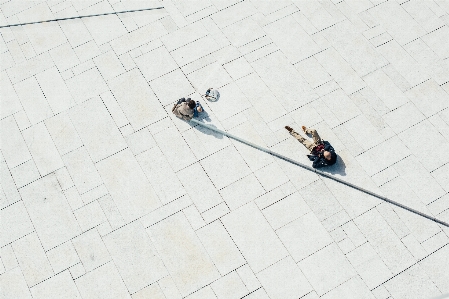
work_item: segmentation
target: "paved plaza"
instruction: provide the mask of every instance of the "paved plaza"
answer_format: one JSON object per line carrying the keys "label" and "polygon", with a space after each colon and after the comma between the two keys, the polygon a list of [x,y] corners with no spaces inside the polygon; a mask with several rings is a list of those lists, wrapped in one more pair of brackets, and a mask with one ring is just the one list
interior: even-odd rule
{"label": "paved plaza", "polygon": [[[446,298],[449,294],[449,228],[202,127],[176,118],[170,110],[181,96],[201,101],[206,112],[198,120],[309,166],[306,149],[283,128],[287,125],[301,132],[301,125],[317,129],[322,138],[330,142],[339,156],[336,164],[322,171],[449,223],[449,0],[163,0],[159,1],[97,0],[56,0],[40,1],[0,0],[1,98],[0,299],[97,299],[239,299]],[[212,103],[200,98],[210,86],[219,89],[220,100]],[[12,27],[8,25],[97,14],[103,15]],[[133,9],[142,11],[104,15]]]}

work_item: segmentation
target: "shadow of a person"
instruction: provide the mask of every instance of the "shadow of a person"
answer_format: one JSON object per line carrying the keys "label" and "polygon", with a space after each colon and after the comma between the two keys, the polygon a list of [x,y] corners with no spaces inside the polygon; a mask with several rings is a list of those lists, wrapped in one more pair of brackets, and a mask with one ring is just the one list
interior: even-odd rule
{"label": "shadow of a person", "polygon": [[[224,135],[220,133],[209,129],[199,124],[193,122],[189,122],[189,125],[193,128],[199,131],[204,134],[211,135],[218,139],[222,139]],[[205,123],[205,121],[210,122],[206,125],[213,128],[217,128],[216,126],[211,123],[211,119],[206,111],[202,111],[204,112],[199,113],[198,117],[195,118],[195,120],[201,123]]]}
{"label": "shadow of a person", "polygon": [[330,166],[323,167],[318,169],[319,170],[325,172],[327,172],[333,174],[337,174],[341,176],[346,176],[346,174],[345,170],[346,166],[340,155],[337,154],[337,158],[336,163]]}

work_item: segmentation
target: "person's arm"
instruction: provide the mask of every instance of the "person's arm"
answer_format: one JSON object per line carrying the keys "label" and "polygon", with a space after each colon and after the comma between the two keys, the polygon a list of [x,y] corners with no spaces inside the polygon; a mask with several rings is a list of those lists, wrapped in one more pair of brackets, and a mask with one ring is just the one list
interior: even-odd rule
{"label": "person's arm", "polygon": [[324,151],[334,152],[334,149],[329,142],[325,142],[324,145]]}
{"label": "person's arm", "polygon": [[313,168],[320,168],[324,166],[326,166],[323,162],[320,156],[316,156],[314,161],[312,165]]}

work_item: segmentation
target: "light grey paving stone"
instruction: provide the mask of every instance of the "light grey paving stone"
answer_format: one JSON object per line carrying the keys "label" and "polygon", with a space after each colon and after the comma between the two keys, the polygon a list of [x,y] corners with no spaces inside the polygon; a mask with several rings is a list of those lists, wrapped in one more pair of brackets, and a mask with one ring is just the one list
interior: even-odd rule
{"label": "light grey paving stone", "polygon": [[[265,31],[251,18],[246,18],[233,24],[221,30],[234,47],[238,47],[242,46],[255,40],[265,35]],[[240,29],[244,28],[244,30]],[[217,25],[220,26],[220,24]]]}
{"label": "light grey paving stone", "polygon": [[108,251],[96,229],[92,229],[78,236],[72,240],[72,242],[86,272],[89,272],[110,261],[111,259],[110,253]]}
{"label": "light grey paving stone", "polygon": [[366,238],[364,236],[358,228],[353,221],[352,221],[345,223],[342,227],[342,229],[356,247],[360,246],[366,242]]}
{"label": "light grey paving stone", "polygon": [[174,282],[172,278],[168,275],[158,281],[158,284],[162,290],[166,298],[181,299],[182,297]]}
{"label": "light grey paving stone", "polygon": [[322,221],[322,224],[327,231],[329,232],[337,228],[350,221],[352,219],[351,218],[345,210],[342,210]]}
{"label": "light grey paving stone", "polygon": [[449,242],[448,237],[445,233],[441,231],[423,242],[422,243],[423,248],[430,254],[434,252],[438,249],[448,244]]}
{"label": "light grey paving stone", "polygon": [[140,219],[145,228],[153,225],[177,213],[187,207],[193,204],[188,195],[185,195],[161,207],[146,215]]}
{"label": "light grey paving stone", "polygon": [[129,120],[127,118],[125,114],[112,93],[109,91],[106,92],[101,94],[100,96],[109,113],[110,113],[115,122],[117,126],[117,127],[121,127],[127,124],[129,124]]}
{"label": "light grey paving stone", "polygon": [[[227,73],[223,67],[223,62],[216,61],[200,69],[188,74],[188,79],[196,90],[200,90],[202,92],[206,90],[212,86],[212,87],[220,89],[220,88],[232,82],[231,76]],[[227,98],[232,99],[228,94]],[[216,104],[220,104],[219,100]]]}
{"label": "light grey paving stone", "polygon": [[215,221],[203,227],[196,232],[198,236],[208,253],[221,275],[225,275],[244,264],[245,261],[239,250],[220,221]]}
{"label": "light grey paving stone", "polygon": [[62,190],[64,190],[64,191],[74,186],[74,184],[68,171],[66,167],[62,167],[55,171],[54,173]]}
{"label": "light grey paving stone", "polygon": [[322,248],[332,243],[332,239],[319,221],[313,213],[310,212],[277,230],[277,234],[296,262],[301,261]]}
{"label": "light grey paving stone", "polygon": [[77,209],[83,206],[85,204],[84,203],[75,186],[66,190],[64,190],[64,195],[67,200],[67,201],[72,209],[72,211]]}
{"label": "light grey paving stone", "polygon": [[20,188],[40,178],[40,175],[38,170],[34,162],[34,160],[30,160],[28,161],[23,163],[15,167],[10,170],[11,174],[14,179],[15,184],[17,188]]}
{"label": "light grey paving stone", "polygon": [[25,80],[15,84],[15,88],[23,106],[32,124],[35,124],[53,115],[53,113],[45,97],[40,88],[36,78],[32,77]]}
{"label": "light grey paving stone", "polygon": [[[234,140],[231,140],[232,143],[243,158],[252,171],[256,171],[274,162],[274,160],[272,156]],[[243,139],[263,147],[265,147],[265,143],[260,133],[264,132],[258,132],[254,126],[251,122],[247,121],[242,124],[230,130],[230,133],[235,135]]]}
{"label": "light grey paving stone", "polygon": [[437,287],[430,279],[429,277],[424,274],[419,264],[413,266],[385,283],[385,286],[390,293],[393,297],[397,297],[420,298],[429,296],[433,297],[441,295],[441,291]]}
{"label": "light grey paving stone", "polygon": [[[92,65],[93,68],[93,62],[91,59],[100,55],[101,51],[94,40],[91,40],[75,48],[74,49],[75,52],[79,59],[81,63],[87,63],[87,65]],[[74,72],[76,74],[80,74],[75,72]]]}
{"label": "light grey paving stone", "polygon": [[427,117],[428,117],[448,107],[449,95],[433,80],[431,79],[411,89],[406,93],[419,110]]}
{"label": "light grey paving stone", "polygon": [[268,295],[272,298],[298,298],[312,291],[312,287],[304,275],[295,263],[291,257],[287,257],[258,273],[257,275]]}
{"label": "light grey paving stone", "polygon": [[105,16],[100,19],[95,20],[86,18],[82,20],[85,25],[93,37],[95,41],[98,45],[102,45],[103,43],[108,42],[128,32],[125,28],[118,17],[119,16],[113,15],[108,15],[110,16]]}
{"label": "light grey paving stone", "polygon": [[77,219],[80,226],[83,232],[88,230],[106,221],[105,215],[97,200],[90,203],[74,211],[74,214]]}
{"label": "light grey paving stone", "polygon": [[448,26],[443,26],[438,29],[426,35],[422,36],[423,41],[430,47],[431,47],[434,52],[442,59],[445,59],[449,57],[449,53],[447,49],[447,41],[448,40],[443,37],[448,35]]}
{"label": "light grey paving stone", "polygon": [[[371,176],[399,161],[405,157],[411,154],[409,148],[410,142],[404,141],[397,137],[393,137],[373,148],[354,158],[360,163],[360,164],[363,169]],[[387,150],[395,147],[396,151],[389,151]]]}
{"label": "light grey paving stone", "polygon": [[[255,13],[256,13],[256,9],[252,3],[246,3],[242,2],[228,7],[224,10],[220,11],[212,17],[212,18],[219,28],[223,28],[239,21]],[[225,5],[229,5],[227,2]],[[223,5],[223,3],[219,5]],[[216,7],[219,9],[221,8]],[[215,1],[218,2],[220,1]]]}
{"label": "light grey paving stone", "polygon": [[33,126],[23,132],[24,139],[29,149],[34,161],[35,162],[40,174],[43,176],[60,168],[64,166],[64,164],[58,152],[44,123],[40,123]]}
{"label": "light grey paving stone", "polygon": [[228,207],[225,202],[223,202],[219,204],[206,211],[201,214],[203,218],[206,223],[210,223],[222,217],[230,212],[229,208]]}
{"label": "light grey paving stone", "polygon": [[309,207],[299,193],[294,193],[271,205],[263,209],[262,211],[264,215],[272,227],[272,228],[276,230],[291,222],[307,213],[311,211]]}
{"label": "light grey paving stone", "polygon": [[[440,115],[441,114],[437,114],[429,118],[429,120],[437,129],[440,133],[441,135],[445,136],[449,136],[449,126]],[[447,137],[446,140],[449,140]]]}
{"label": "light grey paving stone", "polygon": [[79,103],[86,100],[96,96],[104,92],[108,89],[103,78],[97,69],[93,68],[75,76],[72,78],[66,81],[67,86],[76,102]]}
{"label": "light grey paving stone", "polygon": [[66,269],[75,265],[80,262],[80,260],[71,241],[62,244],[46,252],[47,257],[53,269],[54,273],[59,273]]}
{"label": "light grey paving stone", "polygon": [[[142,72],[144,76],[147,81],[151,81],[178,68],[176,63],[171,56],[168,50],[164,47],[159,47],[134,59],[137,65]],[[170,38],[172,35],[171,33],[170,35],[165,35]],[[165,89],[170,89],[165,86]]]}
{"label": "light grey paving stone", "polygon": [[[2,247],[30,233],[34,230],[33,225],[29,218],[28,214],[23,202],[18,202],[0,210],[1,220],[2,218],[1,224],[2,230],[1,228],[2,235],[1,233],[0,246]],[[3,257],[2,253],[2,260],[4,260]]]}
{"label": "light grey paving stone", "polygon": [[257,289],[260,288],[261,285],[259,281],[253,272],[249,265],[244,265],[236,270],[248,290],[248,291],[252,292]]}
{"label": "light grey paving stone", "polygon": [[2,208],[17,201],[21,199],[21,197],[16,186],[12,176],[5,161],[2,161],[0,165],[2,188],[1,188],[5,195],[5,198],[4,203],[2,200],[1,206]]}
{"label": "light grey paving stone", "polygon": [[[379,144],[384,141],[383,137],[379,132],[377,128],[373,125],[365,115],[361,114],[356,117],[344,123],[344,126],[350,133],[354,138],[360,145],[363,150],[367,150]],[[331,109],[335,111],[332,107]]]}
{"label": "light grey paving stone", "polygon": [[350,94],[366,86],[364,82],[355,72],[345,60],[340,56],[336,50],[332,48],[319,53],[314,56],[318,61],[328,72],[335,80],[340,86],[346,94]]}
{"label": "light grey paving stone", "polygon": [[344,208],[342,207],[333,195],[322,181],[317,181],[300,190],[299,189],[299,193],[320,221],[321,221],[335,214]]}
{"label": "light grey paving stone", "polygon": [[355,246],[353,242],[348,238],[346,238],[338,242],[337,243],[337,244],[343,253],[346,254],[349,252],[350,252],[355,249]]}
{"label": "light grey paving stone", "polygon": [[136,292],[131,295],[132,299],[143,299],[148,298],[161,299],[165,299],[165,297],[161,289],[157,283],[154,283]]}
{"label": "light grey paving stone", "polygon": [[[257,273],[258,272],[286,256],[287,252],[266,220],[255,204],[250,203],[230,213],[222,218],[222,222],[252,269]],[[263,255],[259,255],[260,250],[266,253]],[[242,232],[241,227],[247,228]]]}
{"label": "light grey paving stone", "polygon": [[82,201],[86,204],[91,202],[104,196],[109,193],[107,189],[104,184],[102,184],[82,194],[81,197]]}
{"label": "light grey paving stone", "polygon": [[107,195],[97,200],[98,201],[112,229],[115,229],[125,224],[125,223],[121,214],[110,195]]}
{"label": "light grey paving stone", "polygon": [[124,126],[119,128],[120,131],[123,137],[128,137],[126,136],[130,135],[135,132],[131,125],[132,124],[128,124]]}
{"label": "light grey paving stone", "polygon": [[266,193],[264,189],[257,179],[255,175],[252,174],[220,190],[220,193],[230,210],[234,210],[243,205]]}
{"label": "light grey paving stone", "polygon": [[410,234],[412,233],[404,221],[399,217],[398,212],[398,208],[395,208],[391,205],[385,202],[379,204],[376,208],[381,214],[398,237],[401,239]]}
{"label": "light grey paving stone", "polygon": [[56,178],[52,175],[48,175],[37,181],[20,189],[21,194],[26,207],[43,247],[47,250],[56,246],[72,238],[81,231],[72,212],[70,207],[64,197]]}
{"label": "light grey paving stone", "polygon": [[[261,210],[279,201],[287,196],[289,194],[286,194],[282,187],[284,186],[280,186],[280,187],[274,189],[255,199],[255,202],[259,208]],[[285,185],[289,184],[293,185],[290,182]],[[296,192],[296,189],[293,191]]]}
{"label": "light grey paving stone", "polygon": [[153,283],[168,274],[166,269],[159,257],[155,256],[155,251],[152,243],[139,220],[118,229],[104,237],[104,241],[114,261],[116,266],[130,293],[133,293],[148,285]]}
{"label": "light grey paving stone", "polygon": [[79,64],[79,60],[72,47],[70,43],[68,42],[67,42],[49,51],[50,54],[56,66],[60,73],[75,66]]}
{"label": "light grey paving stone", "polygon": [[322,298],[341,298],[354,296],[358,298],[367,298],[374,299],[374,297],[369,289],[359,276],[355,276],[329,292],[325,294]]}
{"label": "light grey paving stone", "polygon": [[[398,39],[399,44],[403,45],[415,39],[420,36],[426,33],[413,17],[409,15],[405,9],[396,2],[393,3],[383,3],[370,9],[369,11],[371,15],[379,20],[382,24],[393,36],[397,41]],[[383,13],[385,9],[389,11],[387,13]],[[393,22],[393,18],[397,20]]]}
{"label": "light grey paving stone", "polygon": [[211,287],[218,299],[235,298],[239,298],[244,297],[249,292],[243,283],[237,272],[234,271],[212,283]]}
{"label": "light grey paving stone", "polygon": [[71,276],[69,271],[65,271],[59,274],[58,274],[30,289],[33,296],[33,298],[70,298],[81,298],[76,286]]}
{"label": "light grey paving stone", "polygon": [[193,229],[196,230],[206,225],[206,224],[203,218],[195,206],[195,205],[192,204],[192,205],[182,210],[188,220]]}
{"label": "light grey paving stone", "polygon": [[2,89],[1,91],[2,99],[2,110],[0,113],[2,119],[23,109],[21,103],[15,90],[11,82],[10,81],[6,72],[1,72],[0,77]]}
{"label": "light grey paving stone", "polygon": [[281,168],[278,163],[274,162],[260,169],[255,172],[255,175],[265,190],[269,191],[285,183],[290,179],[286,176]]}
{"label": "light grey paving stone", "polygon": [[172,51],[171,54],[174,59],[179,66],[183,66],[196,60],[204,56],[212,53],[215,51],[219,50],[219,46],[215,42],[211,36],[206,36],[196,40],[195,41],[177,49]]}
{"label": "light grey paving stone", "polygon": [[38,237],[36,233],[32,233],[20,239],[13,243],[13,248],[22,271],[28,286],[32,286],[37,284],[43,281],[48,278],[54,274],[50,264],[45,254],[44,250]]}
{"label": "light grey paving stone", "polygon": [[269,299],[268,295],[267,294],[263,288],[259,288],[245,297],[247,299]]}
{"label": "light grey paving stone", "polygon": [[22,52],[19,43],[16,41],[18,40],[14,40],[10,42],[8,42],[5,46],[9,49],[9,53],[13,56],[13,60],[14,60],[16,64],[20,63],[25,60],[24,54]]}
{"label": "light grey paving stone", "polygon": [[29,289],[19,266],[13,269],[4,273],[0,277],[0,283],[2,286],[2,295],[5,298],[16,298],[31,299],[32,297]]}
{"label": "light grey paving stone", "polygon": [[371,209],[380,203],[379,199],[364,193],[340,183],[326,178],[323,178],[324,183],[338,201],[343,209],[347,212],[350,218],[354,218],[362,214]]}
{"label": "light grey paving stone", "polygon": [[50,55],[46,52],[42,54],[24,62],[17,65],[13,68],[8,69],[7,72],[12,84],[14,84],[32,76],[44,70],[53,66],[52,60]]}
{"label": "light grey paving stone", "polygon": [[[194,89],[181,70],[177,69],[150,82],[151,89],[153,90],[157,97],[157,98],[162,105],[166,105],[173,102],[176,102],[178,98],[186,97],[194,92]],[[175,89],[176,91],[172,90]]]}
{"label": "light grey paving stone", "polygon": [[54,67],[36,75],[36,78],[42,91],[44,94],[46,99],[50,106],[53,113],[57,114],[75,105],[75,102],[65,84],[61,76],[56,67]]}
{"label": "light grey paving stone", "polygon": [[388,61],[389,61],[399,74],[405,78],[411,86],[415,86],[429,79],[429,77],[424,70],[423,72],[420,66],[399,44],[395,39],[376,48]]}
{"label": "light grey paving stone", "polygon": [[387,123],[393,130],[395,133],[399,133],[411,127],[416,124],[425,119],[425,117],[416,107],[412,102],[409,102],[401,106],[387,114],[383,116],[384,119]]}
{"label": "light grey paving stone", "polygon": [[[225,187],[249,174],[250,170],[235,148],[230,146],[208,157],[200,162],[202,166],[211,180],[218,189]],[[233,161],[233,167],[228,167],[228,161]]]}
{"label": "light grey paving stone", "polygon": [[440,290],[448,290],[448,277],[449,273],[445,270],[449,262],[449,255],[447,254],[449,251],[449,247],[446,245],[440,249],[430,255],[418,263],[420,267],[429,277]]}
{"label": "light grey paving stone", "polygon": [[109,156],[127,147],[126,143],[113,121],[106,108],[98,97],[80,105],[70,112],[70,117],[85,146],[91,156],[93,161],[96,162]]}
{"label": "light grey paving stone", "polygon": [[[280,51],[276,51],[253,62],[251,64],[257,73],[269,88],[276,96],[280,103],[284,106],[287,111],[291,111],[316,99],[316,96],[306,81],[296,70],[294,66],[290,64],[286,57]],[[289,76],[285,77],[284,74],[288,72]],[[301,93],[301,97],[296,96]],[[279,80],[279,78],[284,78],[283,80]]]}
{"label": "light grey paving stone", "polygon": [[427,206],[429,210],[433,215],[437,215],[441,213],[449,208],[449,201],[448,203],[449,194],[446,194],[433,202],[427,205]]}
{"label": "light grey paving stone", "polygon": [[295,67],[311,86],[312,88],[316,88],[321,85],[331,80],[332,79],[329,74],[317,60],[315,57],[311,56],[295,64]]}
{"label": "light grey paving stone", "polygon": [[58,23],[65,35],[68,41],[73,48],[77,47],[87,42],[92,39],[91,35],[82,21],[83,20],[66,20],[68,21]]}
{"label": "light grey paving stone", "polygon": [[[144,26],[129,33],[121,36],[115,39],[110,42],[112,48],[117,55],[121,55],[129,51],[145,44],[151,41],[155,41],[160,37],[168,33],[161,22],[153,22],[152,24]],[[146,13],[146,19],[149,19]],[[144,36],[146,38],[141,38]]]}
{"label": "light grey paving stone", "polygon": [[182,135],[173,127],[171,127],[157,134],[153,135],[159,147],[164,154],[167,158],[168,162],[172,167],[172,169],[176,172],[196,162],[196,159],[192,152],[182,138]]}
{"label": "light grey paving stone", "polygon": [[185,298],[190,299],[197,299],[206,298],[217,299],[217,298],[212,289],[210,286],[206,286],[192,293],[188,296]]}
{"label": "light grey paving stone", "polygon": [[57,23],[39,23],[34,26],[28,26],[26,29],[27,34],[34,49],[38,55],[49,50],[58,46],[66,42],[67,40],[63,32],[60,28]]}
{"label": "light grey paving stone", "polygon": [[[288,177],[290,181],[295,187],[298,190],[305,187],[318,180],[318,176],[314,173],[300,168],[295,165],[285,161],[277,160],[284,172]],[[297,160],[297,154],[295,158]],[[296,152],[291,152],[294,153]]]}
{"label": "light grey paving stone", "polygon": [[408,99],[394,83],[385,73],[383,70],[378,70],[362,78],[367,84],[384,103],[390,110],[396,109],[406,103],[407,103]]}
{"label": "light grey paving stone", "polygon": [[85,147],[81,147],[64,155],[62,158],[66,167],[69,172],[78,191],[81,194],[85,193],[102,184],[102,180],[95,166],[90,157],[89,153]]}
{"label": "light grey paving stone", "polygon": [[[160,201],[154,191],[137,161],[130,150],[124,150],[96,164],[97,168],[106,186],[125,221],[128,222],[146,214],[154,210],[160,206]],[[127,164],[122,162],[127,160]]]}
{"label": "light grey paving stone", "polygon": [[251,66],[244,57],[242,57],[228,63],[223,66],[228,73],[232,78],[232,79],[237,80],[250,74],[254,71],[253,70]]}
{"label": "light grey paving stone", "polygon": [[113,263],[109,262],[75,280],[78,289],[83,299],[84,298],[89,299],[105,297],[113,299],[131,298],[126,287],[121,278],[119,273]]}
{"label": "light grey paving stone", "polygon": [[[122,108],[124,112],[134,129],[134,130],[138,130],[150,124],[160,120],[166,116],[159,102],[140,73],[137,69],[134,69],[110,81],[109,85],[117,101]],[[130,93],[129,88],[132,84],[134,92]]]}
{"label": "light grey paving stone", "polygon": [[407,248],[412,254],[414,256],[416,260],[420,260],[424,258],[428,254],[424,248],[412,234],[409,234],[409,235],[401,239],[401,240]]}
{"label": "light grey paving stone", "polygon": [[[182,213],[178,213],[151,227],[147,230],[150,234],[155,246],[167,269],[182,295],[185,296],[210,283],[218,278],[219,274],[204,248],[198,238],[190,227],[186,218]],[[176,237],[167,239],[167,235],[176,236],[184,236],[181,238]]]}
{"label": "light grey paving stone", "polygon": [[85,271],[83,264],[81,262],[69,268],[70,273],[72,277],[74,280],[80,277],[86,273],[86,269]]}
{"label": "light grey paving stone", "polygon": [[427,154],[431,149],[432,144],[445,144],[448,142],[429,121],[426,120],[412,127],[398,135],[403,141],[415,156],[421,161],[426,161],[423,165],[428,171],[432,171],[436,169],[449,161],[448,158],[444,157],[440,152],[435,152],[434,158],[428,161],[425,158]]}
{"label": "light grey paving stone", "polygon": [[[183,179],[179,180],[175,173],[171,168],[167,160],[160,149],[157,147],[153,147],[135,157],[136,158],[149,180],[152,186],[162,203],[165,204],[187,193],[182,184]],[[199,186],[195,187],[199,189]]]}
{"label": "light grey paving stone", "polygon": [[438,198],[446,194],[446,192],[437,182],[432,176],[413,155],[412,155],[394,165],[394,167],[398,172],[400,174],[401,178],[405,180],[407,184],[416,194],[422,202],[426,205]]}
{"label": "light grey paving stone", "polygon": [[125,70],[116,55],[113,51],[109,51],[93,59],[99,70],[105,80],[108,80],[117,76],[125,72]]}
{"label": "light grey paving stone", "polygon": [[7,246],[3,246],[0,250],[0,254],[3,266],[5,271],[10,271],[11,269],[18,268],[18,262],[13,250],[12,245],[5,245]]}
{"label": "light grey paving stone", "polygon": [[[223,200],[208,176],[199,163],[195,163],[195,164],[183,169],[177,173],[179,179],[183,184],[184,187],[200,213],[205,211],[215,206],[223,201]],[[198,182],[201,182],[201,188],[198,187]]]}
{"label": "light grey paving stone", "polygon": [[365,236],[393,274],[396,274],[410,266],[415,262],[414,258],[406,248],[400,241],[399,239],[376,209],[373,209],[355,219],[355,223]]}
{"label": "light grey paving stone", "polygon": [[335,243],[333,243],[298,263],[299,268],[300,268],[317,293],[322,295],[357,274],[351,265]]}
{"label": "light grey paving stone", "polygon": [[201,22],[196,22],[185,26],[179,29],[174,32],[167,35],[161,37],[161,40],[165,46],[168,51],[172,51],[180,47],[195,41],[196,40],[205,36],[209,33],[206,28]]}

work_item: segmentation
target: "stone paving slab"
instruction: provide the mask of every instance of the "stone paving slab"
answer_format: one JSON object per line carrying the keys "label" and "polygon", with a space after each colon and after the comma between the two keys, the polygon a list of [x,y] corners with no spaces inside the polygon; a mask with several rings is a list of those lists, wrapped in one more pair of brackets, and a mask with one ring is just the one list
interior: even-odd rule
{"label": "stone paving slab", "polygon": [[[300,131],[300,125],[316,128],[323,139],[330,141],[340,156],[336,164],[324,171],[449,223],[449,159],[444,150],[449,144],[449,5],[447,1],[307,0],[170,0],[156,1],[82,0],[30,1],[4,0],[0,2],[0,26],[4,25],[157,7],[161,9],[12,27],[0,28],[1,141],[0,146],[0,292],[2,298],[190,298],[382,298],[430,298],[449,293],[449,229],[266,154],[197,125],[182,122],[171,113],[172,104],[181,96],[201,101],[208,114],[199,120],[308,165],[307,151],[282,128],[287,124]],[[200,98],[208,87],[218,88],[222,97],[215,103]]]}

